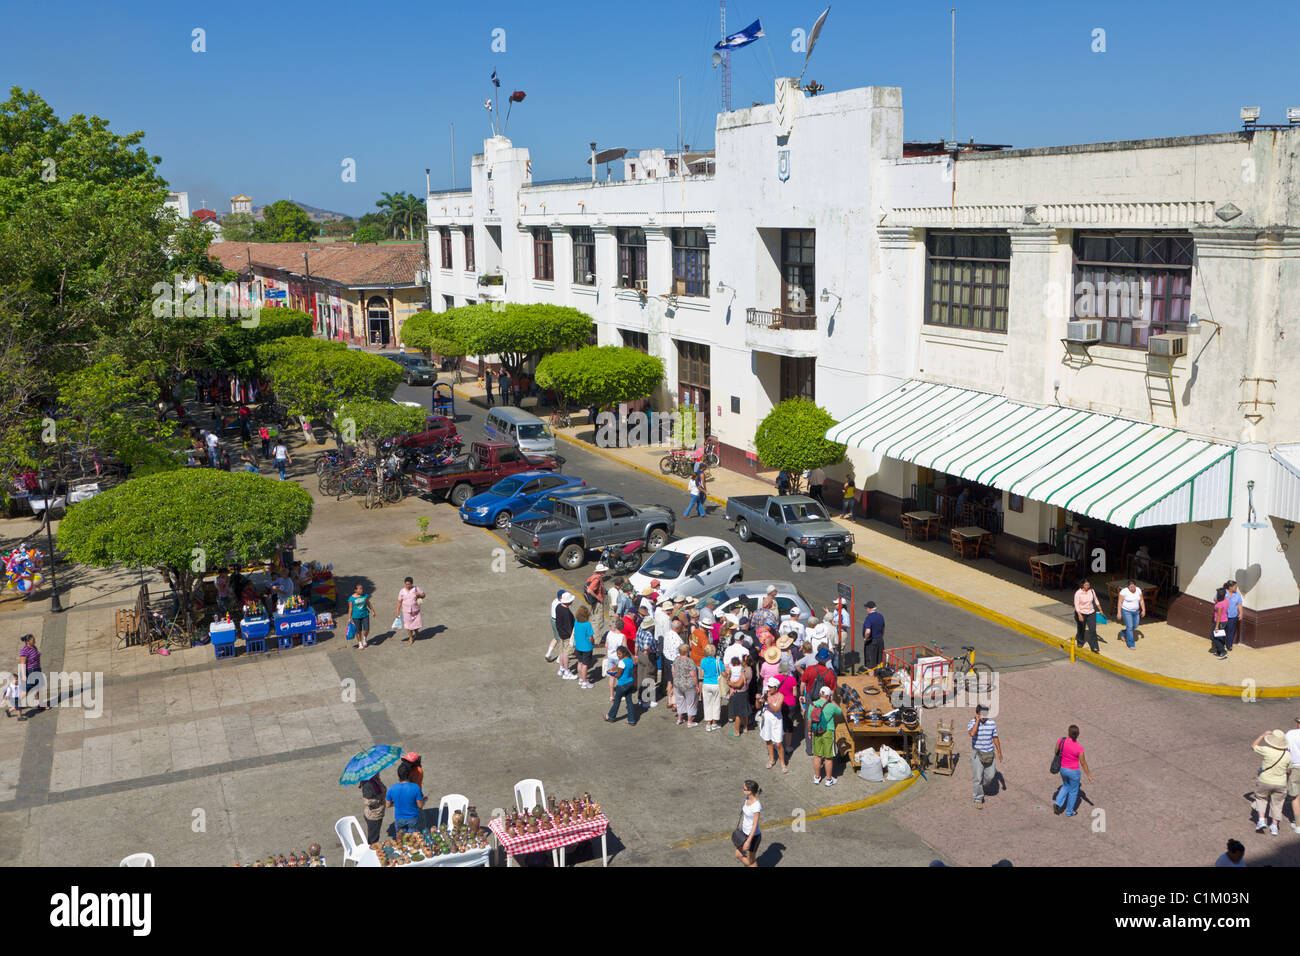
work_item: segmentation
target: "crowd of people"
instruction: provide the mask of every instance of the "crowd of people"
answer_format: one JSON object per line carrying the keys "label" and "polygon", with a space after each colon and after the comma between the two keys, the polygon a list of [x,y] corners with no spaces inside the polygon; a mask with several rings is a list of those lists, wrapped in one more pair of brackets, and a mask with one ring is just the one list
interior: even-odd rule
{"label": "crowd of people", "polygon": [[602,563],[584,585],[581,597],[561,588],[550,607],[552,637],[544,655],[560,679],[577,681],[581,691],[594,689],[603,676],[608,686],[610,706],[603,719],[613,722],[624,708],[628,725],[634,727],[645,710],[665,705],[675,716],[675,726],[693,728],[704,725],[705,733],[724,731],[736,739],[756,731],[766,747],[769,768],[789,772],[790,760],[801,738],[813,762],[813,784],[835,785],[835,723],[844,717],[836,694],[839,633],[849,626],[848,608],[841,599],[818,620],[800,620],[797,610],[779,613],[775,587],[769,587],[753,611],[719,613],[715,599],[662,595],[655,580],[639,594],[622,578],[607,580],[608,570]]}

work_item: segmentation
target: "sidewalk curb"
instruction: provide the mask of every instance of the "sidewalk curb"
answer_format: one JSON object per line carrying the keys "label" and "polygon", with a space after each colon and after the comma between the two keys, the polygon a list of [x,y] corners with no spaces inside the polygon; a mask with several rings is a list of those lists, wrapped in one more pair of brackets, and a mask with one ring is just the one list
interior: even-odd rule
{"label": "sidewalk curb", "polygon": [[[856,562],[871,570],[965,610],[1065,653],[1069,653],[1074,639],[1059,637],[900,571],[893,569],[855,553]],[[1089,652],[1077,659],[1125,678],[1155,686],[1210,696],[1241,697],[1245,689],[1241,686],[1208,683],[1177,678],[1143,670]],[[649,476],[663,480],[685,490],[684,482],[622,459],[605,450],[556,431],[561,439]],[[1300,697],[1300,685],[1255,687],[1255,698],[1279,699]],[[725,507],[725,501],[709,494],[708,501]]]}
{"label": "sidewalk curb", "polygon": [[[905,792],[921,778],[919,773],[914,772],[907,780],[899,781],[877,794],[858,800],[830,806],[808,812],[799,820],[809,820],[837,816],[883,804]],[[729,840],[731,836],[731,832],[713,834],[679,841],[670,845],[670,849],[683,850],[704,844]],[[764,822],[765,826],[775,828],[787,826],[795,822],[796,818],[791,817]],[[846,769],[844,776],[853,776],[850,770]]]}

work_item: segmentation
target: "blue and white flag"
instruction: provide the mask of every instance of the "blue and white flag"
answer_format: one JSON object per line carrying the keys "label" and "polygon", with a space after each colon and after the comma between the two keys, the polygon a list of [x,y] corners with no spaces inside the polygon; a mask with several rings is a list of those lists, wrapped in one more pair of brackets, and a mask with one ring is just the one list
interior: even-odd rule
{"label": "blue and white flag", "polygon": [[500,83],[497,72],[494,70],[491,75],[491,80],[495,88],[496,87],[500,87]]}
{"label": "blue and white flag", "polygon": [[739,49],[765,36],[759,20],[755,20],[754,22],[742,30],[726,37],[715,45],[715,50],[724,51]]}

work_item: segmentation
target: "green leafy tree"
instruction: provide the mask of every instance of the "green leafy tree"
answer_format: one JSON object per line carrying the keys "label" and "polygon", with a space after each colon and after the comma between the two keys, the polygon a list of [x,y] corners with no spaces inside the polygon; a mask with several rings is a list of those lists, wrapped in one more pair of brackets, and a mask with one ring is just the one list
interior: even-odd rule
{"label": "green leafy tree", "polygon": [[289,242],[308,241],[318,234],[319,228],[301,207],[289,200],[280,200],[271,204],[263,210],[263,221],[254,225],[254,236],[257,241],[270,242]]}
{"label": "green leafy tree", "polygon": [[610,407],[648,397],[663,380],[664,369],[662,360],[634,349],[620,346],[589,346],[573,351],[557,352],[543,357],[537,366],[536,377],[538,385],[555,391],[571,403],[582,406]]}
{"label": "green leafy tree", "polygon": [[258,313],[256,323],[250,327],[245,327],[242,320],[231,320],[212,346],[211,359],[213,367],[227,370],[245,377],[257,376],[262,370],[257,350],[262,345],[278,339],[291,337],[310,338],[313,333],[313,318],[301,310],[282,308],[264,308]]}
{"label": "green leafy tree", "polygon": [[402,367],[389,359],[348,348],[342,343],[310,338],[281,338],[257,347],[257,357],[276,395],[292,415],[302,415],[334,427],[334,413],[341,406],[359,398],[390,399],[401,379]]}
{"label": "green leafy tree", "polygon": [[63,476],[92,475],[95,456],[116,457],[136,475],[168,470],[181,465],[173,453],[185,445],[174,423],[158,419],[154,407],[158,398],[157,369],[130,363],[115,354],[87,368],[68,373],[60,377],[58,399],[60,411],[47,435],[55,471]]}
{"label": "green leafy tree", "polygon": [[401,338],[403,346],[422,350],[427,358],[437,355],[449,358],[460,358],[468,354],[464,344],[457,336],[455,310],[436,313],[426,310],[418,312],[406,319],[401,328]]}
{"label": "green leafy tree", "polygon": [[187,626],[192,627],[191,608],[195,585],[207,571],[230,562],[247,563],[271,557],[281,545],[307,529],[312,515],[312,496],[296,483],[273,481],[254,474],[207,469],[181,469],[130,480],[72,508],[58,526],[58,544],[74,562],[100,567],[157,568],[163,573],[185,614]]}
{"label": "green leafy tree", "polygon": [[574,308],[544,304],[485,303],[449,310],[442,315],[453,316],[455,339],[463,344],[467,354],[486,355],[497,354],[512,376],[518,375],[527,362],[557,350],[585,344],[591,332],[593,321],[590,316]]}
{"label": "green leafy tree", "polygon": [[355,220],[350,217],[345,217],[344,219],[325,222],[320,224],[321,235],[326,236],[340,238],[352,236],[357,226]]}
{"label": "green leafy tree", "polygon": [[25,467],[50,463],[51,447],[40,439],[43,420],[54,413],[76,415],[76,409],[58,408],[61,378],[115,355],[158,372],[160,388],[170,384],[170,372],[201,352],[218,331],[201,316],[176,318],[154,314],[155,286],[171,282],[177,269],[212,277],[199,224],[182,224],[165,206],[168,186],[155,170],[159,159],[138,146],[145,133],[114,134],[105,119],[77,114],[64,122],[36,93],[15,88],[0,108],[0,378],[5,388],[5,401],[0,404],[0,476]]}
{"label": "green leafy tree", "polygon": [[374,445],[388,438],[423,430],[428,413],[426,409],[394,403],[390,400],[379,400],[371,398],[358,398],[346,403],[337,410],[335,418],[339,430],[346,433],[350,430],[358,437]]}
{"label": "green leafy tree", "polygon": [[808,399],[794,398],[780,403],[758,424],[753,443],[764,466],[771,468],[782,468],[798,473],[808,469],[836,464],[844,459],[846,449],[844,445],[825,440],[825,432],[837,423],[828,412]]}
{"label": "green leafy tree", "polygon": [[371,224],[367,224],[358,226],[352,236],[353,242],[360,244],[366,244],[382,242],[386,237],[385,233],[382,227]]}
{"label": "green leafy tree", "polygon": [[244,212],[227,214],[221,221],[223,241],[232,242],[252,242],[256,223],[252,214]]}

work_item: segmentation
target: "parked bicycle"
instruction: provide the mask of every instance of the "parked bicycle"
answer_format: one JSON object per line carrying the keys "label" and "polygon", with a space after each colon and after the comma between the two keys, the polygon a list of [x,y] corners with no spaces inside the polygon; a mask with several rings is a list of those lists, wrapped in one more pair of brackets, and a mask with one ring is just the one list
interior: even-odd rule
{"label": "parked bicycle", "polygon": [[553,429],[568,428],[572,425],[568,410],[564,407],[560,407],[555,410],[551,417],[551,425]]}
{"label": "parked bicycle", "polygon": [[180,619],[168,620],[158,611],[149,611],[149,635],[148,639],[150,651],[163,656],[169,656],[171,648],[189,648],[192,644],[192,637]]}

